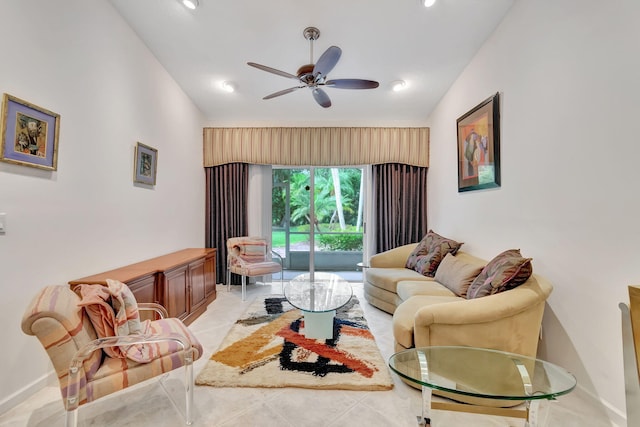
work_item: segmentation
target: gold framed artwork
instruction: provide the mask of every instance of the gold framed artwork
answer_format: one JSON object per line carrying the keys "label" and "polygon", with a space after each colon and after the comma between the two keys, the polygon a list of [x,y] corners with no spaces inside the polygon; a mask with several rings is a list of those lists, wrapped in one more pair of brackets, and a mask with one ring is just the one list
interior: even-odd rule
{"label": "gold framed artwork", "polygon": [[134,159],[134,182],[143,184],[154,185],[156,184],[157,163],[157,149],[156,149],[139,142],[136,145]]}
{"label": "gold framed artwork", "polygon": [[458,192],[500,187],[500,133],[499,92],[482,102],[459,118],[457,120],[458,179]]}
{"label": "gold framed artwork", "polygon": [[0,124],[1,141],[0,152],[0,161],[54,171],[57,170],[57,162],[60,118],[58,114],[5,93],[2,102],[2,120]]}

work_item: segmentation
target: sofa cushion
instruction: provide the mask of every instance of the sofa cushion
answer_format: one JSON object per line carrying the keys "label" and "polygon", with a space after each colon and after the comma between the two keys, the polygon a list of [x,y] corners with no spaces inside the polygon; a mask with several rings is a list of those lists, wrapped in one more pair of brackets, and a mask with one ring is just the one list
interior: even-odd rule
{"label": "sofa cushion", "polygon": [[451,290],[434,280],[423,281],[402,281],[397,284],[397,294],[402,301],[405,301],[413,296],[420,295],[443,296],[457,296]]}
{"label": "sofa cushion", "polygon": [[413,269],[419,273],[429,277],[433,277],[438,266],[447,253],[455,254],[462,244],[451,239],[439,235],[431,230],[429,231],[410,255],[407,260],[406,267]]}
{"label": "sofa cushion", "polygon": [[393,314],[396,308],[402,301],[397,294],[372,285],[369,282],[365,281],[363,285],[364,286],[365,296],[368,302],[386,312]]}
{"label": "sofa cushion", "polygon": [[428,278],[416,272],[416,271],[405,268],[367,268],[365,271],[366,281],[372,285],[390,292],[397,293],[397,285],[400,281],[409,280],[419,280],[426,281],[433,280],[433,278]]}
{"label": "sofa cushion", "polygon": [[466,298],[467,290],[471,284],[483,269],[485,265],[476,263],[470,262],[462,257],[458,257],[447,253],[438,267],[435,274],[435,280],[450,290],[458,296]]}
{"label": "sofa cushion", "polygon": [[522,257],[519,249],[511,249],[501,253],[491,260],[471,284],[467,291],[467,298],[472,299],[490,295],[514,288],[524,283],[532,275],[532,266],[531,262],[532,258],[526,258]]}
{"label": "sofa cushion", "polygon": [[423,307],[433,305],[451,302],[460,300],[460,298],[455,296],[435,296],[420,295],[409,298],[397,307],[393,315],[393,330],[395,341],[406,348],[414,347],[414,322],[416,313]]}

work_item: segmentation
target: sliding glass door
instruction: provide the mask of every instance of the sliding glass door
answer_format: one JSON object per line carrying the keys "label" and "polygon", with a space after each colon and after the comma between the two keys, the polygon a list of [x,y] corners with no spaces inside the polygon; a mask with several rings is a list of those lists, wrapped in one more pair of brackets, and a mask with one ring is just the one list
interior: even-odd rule
{"label": "sliding glass door", "polygon": [[359,168],[326,168],[316,167],[292,169],[274,167],[272,173],[272,246],[283,258],[285,269],[295,272],[334,271],[357,271],[362,260],[364,222],[363,217],[364,207],[363,170]]}

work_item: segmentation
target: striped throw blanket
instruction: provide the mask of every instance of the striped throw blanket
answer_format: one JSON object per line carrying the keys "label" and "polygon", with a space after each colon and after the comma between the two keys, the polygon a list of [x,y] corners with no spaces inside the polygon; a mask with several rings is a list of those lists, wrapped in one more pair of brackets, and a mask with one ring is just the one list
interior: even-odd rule
{"label": "striped throw blanket", "polygon": [[[128,286],[116,280],[107,279],[107,286],[79,284],[73,290],[81,296],[81,301],[77,304],[84,308],[96,331],[98,337],[125,336],[134,334],[139,335],[147,335],[151,333],[149,319],[141,323],[135,298]],[[160,356],[159,344],[152,344],[147,343],[118,347],[109,347],[103,350],[112,358],[127,358],[142,363],[146,363]]]}

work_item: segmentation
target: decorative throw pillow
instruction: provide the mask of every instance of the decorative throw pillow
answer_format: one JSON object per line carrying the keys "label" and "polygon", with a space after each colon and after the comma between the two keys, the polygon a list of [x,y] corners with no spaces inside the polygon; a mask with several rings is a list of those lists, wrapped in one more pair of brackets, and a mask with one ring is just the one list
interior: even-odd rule
{"label": "decorative throw pillow", "polygon": [[532,258],[523,258],[519,249],[511,249],[503,252],[490,261],[471,284],[467,290],[467,299],[472,299],[494,294],[515,288],[528,280],[532,273]]}
{"label": "decorative throw pillow", "polygon": [[405,266],[429,277],[433,277],[437,268],[444,257],[448,253],[455,254],[462,244],[453,240],[439,235],[431,230],[427,234],[421,241],[410,255]]}
{"label": "decorative throw pillow", "polygon": [[483,265],[472,264],[464,261],[448,253],[447,253],[438,267],[435,274],[435,280],[452,291],[457,295],[461,297],[466,297],[467,290],[473,281],[483,269]]}
{"label": "decorative throw pillow", "polygon": [[419,256],[424,255],[428,252],[428,247],[431,237],[430,238],[432,231],[430,230],[422,239],[411,253],[408,258],[405,267],[414,270]]}

